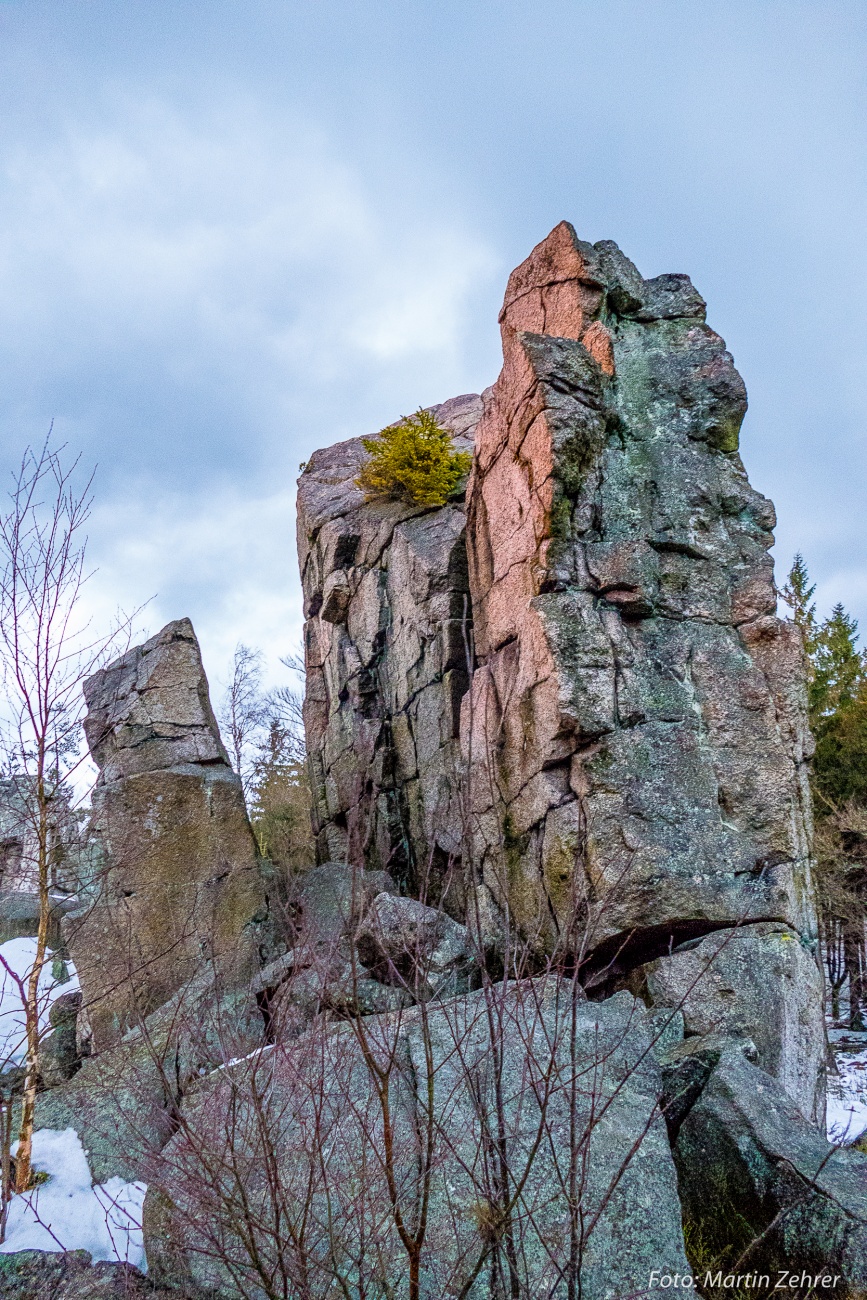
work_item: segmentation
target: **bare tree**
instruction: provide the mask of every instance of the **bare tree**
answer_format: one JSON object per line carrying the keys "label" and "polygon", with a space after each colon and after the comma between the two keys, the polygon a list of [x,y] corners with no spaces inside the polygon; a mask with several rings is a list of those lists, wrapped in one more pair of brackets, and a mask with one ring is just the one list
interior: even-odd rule
{"label": "bare tree", "polygon": [[[231,676],[219,710],[219,720],[230,749],[234,768],[240,777],[260,852],[286,874],[312,864],[313,850],[310,821],[310,797],[307,777],[301,693],[287,684],[265,692],[262,688],[263,651],[239,642],[234,653]],[[295,673],[304,674],[303,663],[294,652],[281,659],[281,663]]]}
{"label": "bare tree", "polygon": [[92,473],[81,480],[78,457],[66,462],[63,447],[53,447],[50,434],[41,448],[27,448],[13,477],[8,506],[0,516],[0,664],[3,685],[2,718],[3,762],[20,792],[25,826],[22,868],[39,900],[34,964],[22,986],[26,1036],[22,1106],[15,1170],[15,1191],[27,1189],[31,1179],[31,1152],[40,1055],[40,981],[47,956],[52,910],[52,869],[58,808],[69,805],[69,785],[87,759],[80,734],[84,708],[80,683],[129,642],[131,618],[119,618],[107,636],[95,634],[81,603],[87,578],[85,529],[92,505]]}
{"label": "bare tree", "polygon": [[253,752],[266,720],[265,703],[261,686],[263,658],[262,651],[239,642],[233,655],[231,676],[223,698],[219,714],[219,721],[227,739],[234,767],[243,784],[245,796],[249,796],[253,774]]}
{"label": "bare tree", "polygon": [[852,1030],[861,1030],[864,1026],[864,1012],[867,1007],[867,937],[865,933],[865,903],[867,899],[867,812],[853,801],[842,808],[835,808],[818,822],[816,830],[817,896],[822,948],[831,995],[831,1014],[835,1025],[841,1020],[841,993],[847,984],[849,1005],[848,1024]]}

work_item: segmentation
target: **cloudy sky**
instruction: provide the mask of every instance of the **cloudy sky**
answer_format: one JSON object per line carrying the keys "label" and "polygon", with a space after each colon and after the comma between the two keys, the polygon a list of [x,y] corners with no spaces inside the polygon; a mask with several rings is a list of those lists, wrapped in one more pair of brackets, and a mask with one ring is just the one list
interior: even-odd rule
{"label": "cloudy sky", "polygon": [[499,368],[497,313],[508,272],[562,217],[586,239],[615,238],[646,275],[685,270],[709,302],[709,321],[726,338],[751,394],[741,449],[754,483],[777,502],[779,569],[801,548],[818,580],[821,610],[840,598],[867,624],[864,510],[867,461],[867,212],[867,9],[862,0],[717,0],[108,0],[0,0],[0,470],[49,428],[99,466],[90,555],[99,568],[89,598],[99,617],[156,595],[144,618],[150,630],[188,613],[201,635],[210,676],[219,682],[238,639],[264,647],[274,681],[301,628],[292,507],[299,464],[318,446],[376,429],[416,407],[487,386]]}

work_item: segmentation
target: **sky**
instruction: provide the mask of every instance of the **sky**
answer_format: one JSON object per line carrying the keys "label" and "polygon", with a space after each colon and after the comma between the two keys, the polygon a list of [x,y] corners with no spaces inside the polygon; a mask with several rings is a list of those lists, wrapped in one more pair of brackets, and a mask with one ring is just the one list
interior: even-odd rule
{"label": "sky", "polygon": [[708,321],[726,340],[751,394],[741,450],[753,484],[776,501],[778,581],[800,549],[815,579],[820,614],[840,600],[867,626],[867,560],[863,526],[867,459],[867,9],[862,0],[717,0],[305,0],[0,0],[0,474],[48,431],[98,469],[89,556],[97,570],[86,595],[97,622],[151,600],[138,623],[151,634],[171,618],[192,617],[216,694],[238,640],[264,649],[269,682],[287,679],[279,658],[298,646],[302,621],[293,524],[298,467],[318,446],[379,429],[406,412],[491,384],[500,366],[497,315],[509,271],[564,217],[586,239],[614,238],[645,275],[686,271],[709,303]]}

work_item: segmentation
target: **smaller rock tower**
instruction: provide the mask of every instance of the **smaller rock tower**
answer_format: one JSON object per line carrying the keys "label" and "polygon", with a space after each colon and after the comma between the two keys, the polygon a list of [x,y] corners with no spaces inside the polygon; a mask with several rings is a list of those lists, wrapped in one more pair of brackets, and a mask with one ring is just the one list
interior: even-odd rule
{"label": "smaller rock tower", "polygon": [[94,847],[90,878],[85,887],[86,908],[65,918],[64,932],[79,974],[96,1050],[105,1049],[182,987],[205,963],[247,981],[258,964],[258,947],[267,917],[267,901],[239,778],[232,770],[212,710],[198,643],[189,619],[169,623],[161,632],[89,679],[83,688],[89,710],[84,729],[100,773],[94,796],[91,828]]}

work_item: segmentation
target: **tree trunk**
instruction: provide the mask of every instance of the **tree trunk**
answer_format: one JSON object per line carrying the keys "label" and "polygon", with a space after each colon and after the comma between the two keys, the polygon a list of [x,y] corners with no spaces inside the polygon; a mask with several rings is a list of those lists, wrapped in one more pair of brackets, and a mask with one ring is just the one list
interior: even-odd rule
{"label": "tree trunk", "polygon": [[865,1027],[862,1010],[865,999],[865,969],[863,936],[859,934],[850,934],[846,940],[846,967],[849,984],[849,1028],[858,1032],[863,1031]]}
{"label": "tree trunk", "polygon": [[32,1174],[32,1146],[39,1067],[40,1028],[39,1023],[39,982],[45,959],[50,906],[48,880],[48,811],[42,769],[37,777],[37,805],[38,825],[37,829],[39,900],[39,916],[35,959],[28,982],[25,1007],[26,1047],[26,1066],[18,1149],[16,1155],[15,1189],[18,1193],[28,1190]]}

